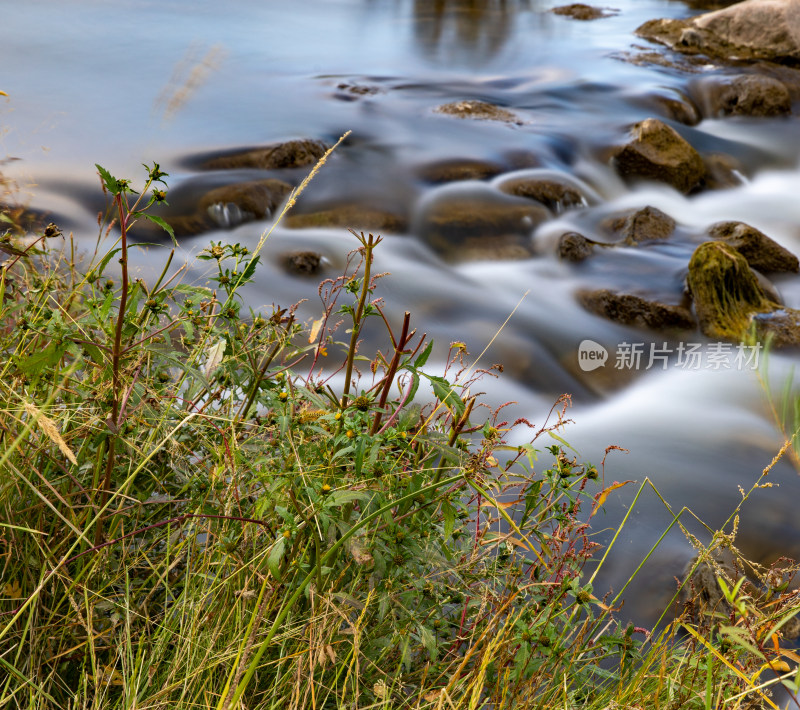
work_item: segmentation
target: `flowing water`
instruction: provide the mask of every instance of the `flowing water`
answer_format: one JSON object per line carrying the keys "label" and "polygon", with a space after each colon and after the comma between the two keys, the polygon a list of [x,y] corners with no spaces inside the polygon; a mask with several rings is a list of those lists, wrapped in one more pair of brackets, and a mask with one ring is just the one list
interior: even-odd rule
{"label": "flowing water", "polygon": [[[541,424],[557,394],[574,394],[573,425],[563,434],[584,458],[599,464],[607,445],[623,446],[629,453],[611,452],[606,463],[606,481],[650,478],[676,511],[686,505],[710,525],[722,524],[740,499],[739,485],[748,488],[782,444],[753,368],[682,367],[676,356],[680,339],[620,326],[590,314],[575,301],[581,288],[618,288],[678,302],[689,258],[707,226],[719,220],[743,220],[800,254],[799,127],[796,119],[707,119],[692,128],[672,122],[698,149],[732,154],[741,167],[739,185],[686,197],[667,187],[625,185],[608,165],[607,147],[623,141],[628,125],[650,116],[664,117],[663,101],[677,98],[694,77],[666,68],[622,61],[637,43],[633,30],[648,18],[686,16],[694,12],[680,1],[617,0],[612,16],[586,23],[552,14],[553,0],[338,0],[130,3],[36,0],[5,9],[0,78],[4,154],[17,159],[3,165],[35,207],[48,210],[89,249],[95,244],[97,210],[103,207],[93,163],[129,177],[142,176],[141,163],[156,160],[170,173],[170,185],[192,195],[214,184],[215,176],[192,169],[199,155],[307,136],[333,143],[346,129],[353,132],[302,197],[302,209],[353,202],[402,214],[409,227],[386,236],[377,253],[377,270],[391,272],[379,288],[396,323],[407,309],[444,350],[451,340],[465,341],[471,353],[480,353],[519,304],[480,364],[504,363],[504,377],[484,383],[489,402],[515,401],[509,412]],[[533,256],[513,259],[487,253],[466,261],[435,252],[419,235],[429,209],[454,198],[491,202],[502,198],[495,179],[442,186],[420,177],[431,165],[450,160],[480,161],[519,176],[556,175],[580,187],[587,205],[564,211],[530,232]],[[344,229],[279,229],[267,244],[261,280],[249,294],[252,305],[308,299],[301,312],[306,318],[320,315],[314,282],[284,273],[279,256],[289,250],[312,249],[326,256],[326,275],[335,275],[355,242]],[[744,551],[760,558],[800,552],[800,523],[796,511],[798,476],[788,461],[779,462],[769,479],[780,487],[760,489],[743,512],[738,542]],[[582,264],[563,263],[554,252],[559,235],[572,229],[603,242],[603,221],[624,210],[649,205],[669,213],[680,224],[670,243],[635,249],[603,250]],[[619,587],[671,520],[652,491],[643,493],[597,586]],[[629,593],[626,611],[647,622],[670,595],[692,548],[681,534],[672,531]],[[517,122],[463,120],[434,112],[437,105],[462,100],[486,100],[514,112]],[[254,245],[269,219],[180,240],[187,257],[214,238]],[[607,517],[596,516],[596,529],[617,526],[633,495],[633,484],[609,499]],[[579,367],[579,344],[588,339],[610,352],[606,366],[589,373]],[[637,369],[614,367],[622,343],[641,344],[646,356]],[[787,306],[800,307],[800,280],[793,276],[774,280]],[[789,375],[794,353],[771,356],[770,376],[774,383]],[[136,257],[141,269],[155,268],[164,254],[155,248]],[[647,361],[651,345],[672,351],[668,360]],[[698,332],[681,339],[713,348]],[[245,170],[241,178],[265,177]]]}

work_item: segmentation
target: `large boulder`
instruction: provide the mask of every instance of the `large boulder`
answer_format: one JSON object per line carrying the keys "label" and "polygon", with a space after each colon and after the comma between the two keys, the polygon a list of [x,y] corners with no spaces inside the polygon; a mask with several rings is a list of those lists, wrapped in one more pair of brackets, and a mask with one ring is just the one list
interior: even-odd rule
{"label": "large boulder", "polygon": [[690,259],[687,281],[702,332],[709,337],[738,342],[745,338],[752,324],[755,323],[757,336],[764,337],[771,333],[777,346],[800,343],[800,311],[782,307],[766,293],[744,256],[729,244],[721,241],[711,241],[699,245]]}
{"label": "large boulder", "polygon": [[637,28],[637,35],[666,44],[679,51],[690,53],[701,53],[714,58],[731,59],[761,59],[792,64],[800,62],[800,0],[745,0],[734,5],[686,20],[652,20]]}
{"label": "large boulder", "polygon": [[706,174],[706,168],[699,153],[671,127],[657,119],[649,118],[631,127],[630,141],[616,151],[613,161],[620,176],[628,180],[650,180],[668,183],[683,193],[688,193],[701,185]]}

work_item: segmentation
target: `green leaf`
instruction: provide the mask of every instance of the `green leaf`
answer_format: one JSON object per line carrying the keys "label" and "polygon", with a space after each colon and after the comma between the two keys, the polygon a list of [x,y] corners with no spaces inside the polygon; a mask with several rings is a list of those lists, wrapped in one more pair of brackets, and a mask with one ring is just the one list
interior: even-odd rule
{"label": "green leaf", "polygon": [[430,341],[425,349],[418,356],[415,360],[413,366],[415,368],[420,368],[424,366],[428,360],[433,348],[433,341]]}
{"label": "green leaf", "polygon": [[551,431],[548,431],[548,434],[554,439],[577,454],[580,453],[575,449],[567,442],[563,438]]}
{"label": "green leaf", "polygon": [[339,507],[347,503],[355,501],[366,501],[371,498],[371,494],[363,491],[338,490],[331,493],[327,498],[325,506],[326,508],[335,507]]}
{"label": "green leaf", "polygon": [[258,255],[252,258],[247,264],[237,284],[240,285],[250,282],[255,274],[256,268],[260,260],[260,256]]}
{"label": "green leaf", "polygon": [[454,528],[455,518],[455,508],[446,500],[442,502],[442,511],[444,523],[444,532],[445,538],[449,538],[452,534]]}
{"label": "green leaf", "polygon": [[107,253],[97,266],[90,271],[99,277],[102,276],[105,268],[109,262],[115,255],[121,251],[121,248],[116,248]]}
{"label": "green leaf", "polygon": [[457,418],[462,416],[465,412],[466,406],[462,399],[456,394],[452,386],[445,378],[436,376],[425,375],[431,383],[435,395],[453,414]]}
{"label": "green leaf", "polygon": [[284,556],[286,539],[281,535],[273,545],[267,559],[267,564],[268,568],[277,581],[281,581],[280,566]]}
{"label": "green leaf", "polygon": [[428,627],[421,626],[419,631],[420,633],[420,639],[423,646],[428,652],[432,660],[435,659],[437,655],[437,647],[436,640],[432,631],[427,628]]}
{"label": "green leaf", "polygon": [[67,344],[64,343],[60,344],[52,343],[47,347],[40,351],[19,359],[19,369],[28,376],[33,376],[38,374],[43,368],[51,368],[57,364],[67,349]]}
{"label": "green leaf", "polygon": [[142,213],[141,216],[156,224],[161,227],[164,231],[168,233],[171,238],[173,245],[177,247],[178,243],[175,236],[173,228],[162,218],[152,214]]}
{"label": "green leaf", "polygon": [[95,165],[107,189],[111,194],[117,196],[120,192],[120,187],[118,181],[106,170],[98,164]]}

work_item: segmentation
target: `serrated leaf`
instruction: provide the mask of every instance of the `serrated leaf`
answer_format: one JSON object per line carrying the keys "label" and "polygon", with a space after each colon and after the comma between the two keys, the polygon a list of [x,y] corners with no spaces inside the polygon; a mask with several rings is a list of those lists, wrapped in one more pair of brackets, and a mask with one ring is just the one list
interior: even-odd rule
{"label": "serrated leaf", "polygon": [[118,195],[120,191],[119,183],[108,171],[98,164],[94,164],[108,191],[113,195]]}
{"label": "serrated leaf", "polygon": [[121,251],[121,248],[116,248],[107,253],[97,266],[92,268],[91,272],[99,277],[103,274],[105,267],[114,256]]}
{"label": "serrated leaf", "polygon": [[29,376],[33,376],[37,374],[44,368],[50,368],[57,364],[67,349],[67,345],[51,343],[45,349],[27,356],[20,358],[18,366],[21,371]]}
{"label": "serrated leaf", "polygon": [[422,626],[419,631],[420,635],[420,639],[423,646],[428,652],[432,660],[435,659],[437,655],[437,647],[436,640],[433,633],[426,627]]}
{"label": "serrated leaf", "polygon": [[144,213],[140,215],[161,227],[164,231],[168,233],[171,238],[173,245],[177,247],[178,243],[175,236],[173,228],[162,218],[155,215]]}
{"label": "serrated leaf", "polygon": [[276,580],[281,581],[280,566],[284,556],[286,539],[281,535],[273,545],[267,559],[267,566],[273,576]]}

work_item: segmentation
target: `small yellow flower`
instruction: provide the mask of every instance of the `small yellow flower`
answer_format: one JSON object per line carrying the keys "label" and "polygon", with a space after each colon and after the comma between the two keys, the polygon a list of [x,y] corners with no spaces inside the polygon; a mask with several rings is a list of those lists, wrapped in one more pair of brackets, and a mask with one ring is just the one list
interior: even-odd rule
{"label": "small yellow flower", "polygon": [[348,429],[346,433],[346,436],[351,439],[352,439],[356,436],[356,432],[352,429]]}

